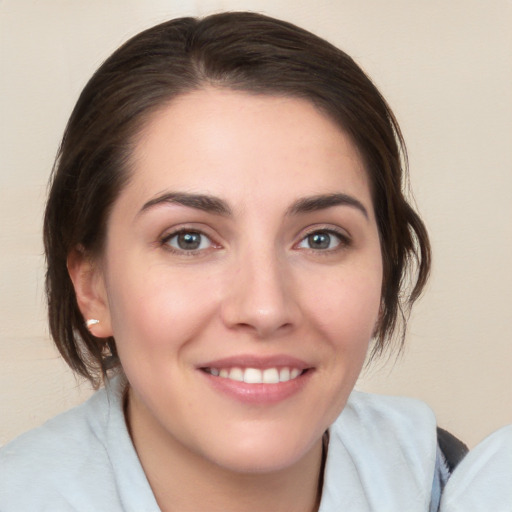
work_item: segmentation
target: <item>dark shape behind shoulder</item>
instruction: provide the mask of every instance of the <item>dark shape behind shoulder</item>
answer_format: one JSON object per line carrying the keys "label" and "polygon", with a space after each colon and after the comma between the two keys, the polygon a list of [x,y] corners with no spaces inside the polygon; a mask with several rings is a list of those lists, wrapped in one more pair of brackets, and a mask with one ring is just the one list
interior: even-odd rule
{"label": "dark shape behind shoulder", "polygon": [[444,456],[451,473],[462,460],[470,449],[460,440],[452,434],[444,429],[437,427],[437,437],[439,446]]}

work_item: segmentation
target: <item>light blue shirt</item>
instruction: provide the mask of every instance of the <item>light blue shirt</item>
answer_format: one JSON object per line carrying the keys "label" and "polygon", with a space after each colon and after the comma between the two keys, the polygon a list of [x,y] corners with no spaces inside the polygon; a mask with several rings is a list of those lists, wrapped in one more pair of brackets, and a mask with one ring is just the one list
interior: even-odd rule
{"label": "light blue shirt", "polygon": [[[108,390],[100,390],[85,403],[49,421],[42,426],[21,436],[0,450],[0,512],[102,512],[160,512],[131,440],[124,419],[122,403],[123,385],[121,379],[114,379]],[[415,400],[353,392],[344,410],[329,430],[329,439],[320,512],[338,512],[342,510],[353,512],[373,511],[384,512],[429,512],[436,462],[436,422],[433,414],[427,406]]]}

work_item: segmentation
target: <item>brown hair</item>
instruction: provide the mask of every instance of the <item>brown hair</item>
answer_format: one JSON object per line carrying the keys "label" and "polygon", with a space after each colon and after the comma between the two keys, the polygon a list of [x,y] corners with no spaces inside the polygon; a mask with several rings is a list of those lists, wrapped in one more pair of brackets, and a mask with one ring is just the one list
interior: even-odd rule
{"label": "brown hair", "polygon": [[91,254],[101,253],[110,209],[129,178],[129,160],[134,140],[151,114],[178,95],[210,85],[261,94],[284,95],[303,98],[313,103],[351,136],[363,157],[370,181],[381,243],[384,270],[381,314],[372,355],[381,353],[398,329],[402,346],[407,312],[424,287],[430,269],[430,246],[424,225],[404,196],[407,160],[404,142],[394,115],[372,82],[347,54],[320,38],[289,23],[253,13],[234,12],[214,15],[202,19],[182,18],[162,23],[135,36],[118,49],[96,72],[83,90],[67,125],[52,175],[52,182],[44,220],[44,241],[48,268],[46,278],[50,331],[60,352],[72,369],[98,384],[110,368],[120,367],[113,338],[106,340],[112,355],[104,357],[105,341],[92,336],[84,324],[66,266],[68,253],[79,246]]}

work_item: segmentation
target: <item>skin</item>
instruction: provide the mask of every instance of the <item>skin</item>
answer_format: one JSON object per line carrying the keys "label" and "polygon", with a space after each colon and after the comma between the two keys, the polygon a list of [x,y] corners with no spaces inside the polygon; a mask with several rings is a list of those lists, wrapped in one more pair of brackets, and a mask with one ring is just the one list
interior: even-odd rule
{"label": "skin", "polygon": [[[132,158],[133,176],[114,204],[108,223],[104,255],[94,262],[75,250],[67,262],[84,318],[98,318],[100,323],[90,328],[97,337],[114,336],[129,385],[127,420],[138,455],[162,510],[292,510],[316,510],[318,503],[323,433],[342,411],[359,374],[378,318],[382,280],[382,257],[367,175],[356,147],[342,130],[305,100],[208,88],[178,97],[154,116],[140,134]],[[307,364],[308,374],[294,394],[274,402],[248,403],[216,389],[200,367],[226,357],[266,356],[294,357]],[[195,235],[200,247],[184,251],[176,231]],[[217,199],[205,208],[183,194],[208,195]],[[330,205],[324,198],[335,194],[350,200]],[[324,197],[308,209],[303,198]],[[326,244],[314,245],[313,232]]]}

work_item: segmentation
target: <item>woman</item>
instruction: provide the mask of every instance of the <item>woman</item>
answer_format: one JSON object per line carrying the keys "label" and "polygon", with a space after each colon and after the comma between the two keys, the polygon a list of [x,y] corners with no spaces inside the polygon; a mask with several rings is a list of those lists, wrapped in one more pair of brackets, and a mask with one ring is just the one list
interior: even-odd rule
{"label": "woman", "polygon": [[48,265],[47,288],[51,334],[66,361],[79,374],[104,387],[87,402],[6,446],[1,453],[0,510],[295,510],[436,510],[446,473],[437,445],[435,421],[428,407],[414,401],[361,394],[352,391],[369,349],[374,357],[386,350],[394,334],[403,340],[402,320],[427,280],[431,253],[424,225],[403,196],[405,149],[398,125],[381,95],[350,57],[319,38],[288,23],[250,13],[226,13],[198,20],[187,18],[170,21],[135,36],[109,58],[87,84],[70,118],[56,164],[45,217],[45,247]]}

